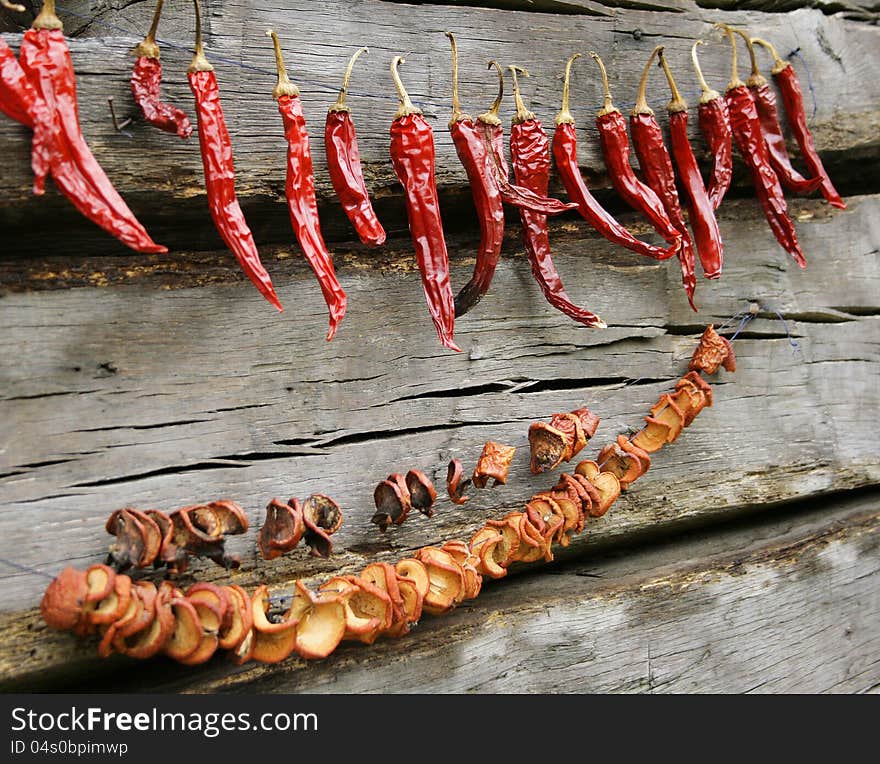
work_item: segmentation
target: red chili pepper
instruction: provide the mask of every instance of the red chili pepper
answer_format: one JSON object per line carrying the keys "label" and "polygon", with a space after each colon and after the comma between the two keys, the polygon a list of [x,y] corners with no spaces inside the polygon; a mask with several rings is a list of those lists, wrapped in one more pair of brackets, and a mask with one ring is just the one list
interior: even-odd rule
{"label": "red chili pepper", "polygon": [[144,39],[137,47],[134,52],[137,57],[131,77],[131,87],[135,101],[140,108],[146,121],[164,131],[174,133],[185,139],[192,135],[192,125],[186,114],[181,109],[160,100],[160,87],[162,75],[162,67],[160,61],[160,52],[155,36],[160,18],[164,0],[158,0],[150,28]]}
{"label": "red chili pepper", "polygon": [[634,147],[642,173],[648,185],[660,199],[668,217],[681,237],[681,247],[678,253],[682,275],[682,282],[692,309],[697,310],[694,300],[696,282],[695,271],[695,254],[689,232],[683,216],[676,186],[674,171],[671,158],[665,144],[662,130],[646,100],[646,91],[648,75],[655,56],[663,51],[663,46],[655,46],[643,70],[635,106],[630,115],[630,130]]}
{"label": "red chili pepper", "polygon": [[558,173],[569,197],[577,204],[579,213],[596,230],[612,243],[618,244],[638,254],[658,260],[665,260],[675,255],[679,247],[674,245],[666,249],[644,242],[636,238],[608,212],[599,203],[590,192],[581,174],[578,162],[576,128],[574,118],[569,109],[570,79],[571,64],[582,55],[578,52],[568,59],[566,66],[561,109],[555,119],[556,127],[552,143],[552,150]]}
{"label": "red chili pepper", "polygon": [[279,40],[274,31],[270,30],[266,33],[273,41],[279,81],[273,91],[283,121],[288,148],[287,159],[286,196],[292,225],[303,253],[313,270],[317,278],[330,314],[330,326],[326,339],[330,342],[346,312],[347,298],[336,276],[331,256],[322,237],[315,193],[313,171],[309,141],[298,88],[289,80],[283,61]]}
{"label": "red chili pepper", "polygon": [[629,145],[625,118],[612,102],[606,69],[600,57],[594,51],[589,54],[599,65],[602,78],[604,94],[604,106],[598,113],[596,119],[603,155],[611,181],[615,188],[628,204],[645,214],[655,228],[668,242],[680,245],[681,235],[669,219],[662,202],[651,188],[637,178],[629,162]]}
{"label": "red chili pepper", "polygon": [[[31,84],[47,108],[40,112],[32,112],[32,118],[42,120],[39,131],[47,131],[54,136],[53,151],[59,153],[59,161],[73,164],[78,168],[79,180],[67,175],[68,189],[65,193],[80,211],[131,248],[143,253],[166,253],[168,248],[154,243],[119,195],[91,152],[80,130],[74,69],[63,33],[63,26],[55,13],[54,0],[45,0],[40,12],[24,35],[19,56],[21,66]],[[77,200],[73,193],[85,193],[85,198]]]}
{"label": "red chili pepper", "polygon": [[332,184],[346,214],[357,232],[362,243],[371,246],[379,246],[385,242],[386,234],[373,209],[363,175],[355,127],[346,100],[348,85],[354,64],[358,57],[369,50],[365,46],[353,54],[345,71],[343,83],[337,100],[328,110],[325,126],[325,147],[329,173]]}
{"label": "red chili pepper", "polygon": [[259,253],[236,196],[234,166],[231,143],[220,100],[219,89],[213,67],[205,56],[202,42],[199,0],[194,0],[196,16],[196,39],[195,52],[188,71],[188,80],[195,99],[200,147],[204,171],[208,203],[213,222],[222,239],[235,255],[242,269],[267,300],[280,311],[283,310],[270,279],[260,260]]}
{"label": "red chili pepper", "polygon": [[399,55],[392,59],[391,72],[398,92],[399,106],[390,128],[390,153],[395,173],[403,186],[408,219],[429,311],[441,342],[445,347],[461,352],[453,338],[455,314],[453,297],[450,283],[448,255],[444,237],[435,178],[435,152],[432,128],[418,108],[413,105],[400,79],[397,67],[406,60]]}
{"label": "red chili pepper", "polygon": [[832,183],[815,148],[812,135],[807,125],[806,115],[803,102],[803,94],[797,77],[791,64],[781,59],[773,44],[759,38],[751,38],[753,43],[763,46],[770,52],[774,59],[774,65],[771,72],[782,96],[787,120],[802,153],[810,174],[821,179],[821,190],[824,197],[831,205],[844,210],[846,205]]}
{"label": "red chili pepper", "polygon": [[499,260],[504,232],[504,202],[546,214],[558,214],[574,207],[554,199],[536,194],[528,189],[510,184],[508,167],[503,155],[503,129],[497,114],[503,94],[503,71],[496,61],[490,62],[489,67],[496,66],[499,76],[499,93],[490,109],[477,117],[476,121],[461,111],[458,93],[457,48],[453,34],[446,32],[452,47],[452,91],[453,113],[449,126],[454,145],[467,174],[478,216],[481,232],[480,244],[472,277],[455,298],[456,317],[463,315],[478,302],[488,290]]}
{"label": "red chili pepper", "polygon": [[[549,188],[550,158],[549,141],[541,123],[534,114],[525,108],[518,87],[517,73],[529,74],[519,67],[507,66],[512,71],[515,103],[517,111],[512,123],[510,141],[511,154],[516,183],[545,197]],[[546,219],[546,215],[522,207],[520,214],[523,230],[523,237],[532,272],[546,300],[554,307],[577,322],[593,328],[607,328],[605,322],[594,313],[573,303],[565,290],[561,279],[553,262]]]}
{"label": "red chili pepper", "polygon": [[720,277],[723,263],[723,245],[718,224],[687,134],[688,106],[679,91],[667,62],[661,49],[659,59],[667,79],[671,93],[671,99],[667,106],[672,154],[690,204],[690,221],[705,278],[715,279]]}
{"label": "red chili pepper", "polygon": [[733,28],[723,25],[732,48],[732,76],[725,93],[730,115],[732,132],[741,156],[751,171],[754,186],[769,225],[780,245],[793,256],[800,267],[806,267],[805,258],[797,240],[794,224],[789,217],[782,187],[770,161],[753,96],[743,81],[738,77],[736,40]]}
{"label": "red chili pepper", "polygon": [[702,136],[708,145],[713,161],[712,171],[707,186],[707,193],[714,211],[718,209],[731,183],[732,177],[732,135],[727,104],[717,91],[709,87],[704,77],[698,60],[697,47],[706,43],[698,39],[692,46],[691,53],[693,64],[702,90],[698,113],[698,120]]}

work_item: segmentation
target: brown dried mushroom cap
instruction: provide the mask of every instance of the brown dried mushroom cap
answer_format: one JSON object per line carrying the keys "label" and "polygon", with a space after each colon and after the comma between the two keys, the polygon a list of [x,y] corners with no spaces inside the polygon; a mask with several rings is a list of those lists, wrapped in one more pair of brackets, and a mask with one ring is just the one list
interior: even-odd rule
{"label": "brown dried mushroom cap", "polygon": [[270,615],[270,601],[268,588],[262,584],[251,597],[252,623],[251,641],[246,647],[247,637],[237,651],[242,657],[246,652],[247,658],[266,663],[280,662],[288,657],[295,649],[297,620],[289,617],[289,611],[282,615]]}
{"label": "brown dried mushroom cap", "polygon": [[593,413],[588,408],[584,407],[571,412],[571,413],[577,416],[581,423],[585,435],[588,441],[594,436],[600,422],[600,418]]}
{"label": "brown dried mushroom cap", "polygon": [[581,475],[591,481],[595,476],[599,474],[601,470],[596,462],[591,460],[585,460],[580,462],[579,462],[575,469],[575,474]]}
{"label": "brown dried mushroom cap", "polygon": [[374,501],[377,511],[371,518],[371,522],[377,525],[383,533],[392,524],[401,524],[407,517],[411,507],[409,493],[402,491],[397,481],[385,480],[378,484],[374,490]]}
{"label": "brown dried mushroom cap", "polygon": [[601,500],[597,506],[594,506],[590,513],[594,517],[600,517],[604,515],[620,494],[620,485],[616,476],[609,472],[600,472],[592,481],[594,485],[600,494]]}
{"label": "brown dried mushroom cap", "polygon": [[446,612],[462,601],[465,591],[465,584],[463,571],[451,555],[435,547],[424,547],[418,550],[416,556],[426,567],[429,578],[429,589],[423,600],[423,610],[431,614],[441,614]]}
{"label": "brown dried mushroom cap", "polygon": [[735,371],[735,359],[731,343],[725,338],[720,336],[714,328],[714,324],[709,324],[704,331],[697,347],[694,352],[688,367],[690,371],[703,371],[710,375],[715,374],[722,364],[727,371]]}
{"label": "brown dried mushroom cap", "polygon": [[88,592],[88,586],[85,573],[72,567],[67,567],[58,574],[48,586],[41,600],[40,609],[44,621],[50,628],[62,630],[73,629],[79,622],[83,615],[83,610]]}
{"label": "brown dried mushroom cap", "polygon": [[230,616],[218,634],[218,643],[221,648],[234,651],[243,641],[252,627],[252,615],[250,599],[245,591],[239,585],[226,585],[222,587],[230,604],[229,612]]}
{"label": "brown dried mushroom cap", "polygon": [[[475,533],[470,542],[471,551],[478,555],[480,561],[477,569],[484,575],[488,575],[492,578],[503,578],[507,573],[507,569],[498,564],[495,558],[495,550],[504,538],[501,532],[495,528],[489,527],[483,527]],[[499,556],[506,558],[507,552],[500,552]]]}
{"label": "brown dried mushroom cap", "polygon": [[395,570],[398,578],[404,578],[413,582],[419,593],[423,598],[427,593],[429,588],[430,580],[427,570],[424,565],[420,560],[412,558],[403,558],[396,563]]}
{"label": "brown dried mushroom cap", "polygon": [[537,422],[530,425],[528,432],[528,436],[530,447],[530,469],[533,474],[538,474],[555,468],[562,462],[568,446],[568,439],[563,432],[543,422]]}
{"label": "brown dried mushroom cap", "polygon": [[566,437],[566,446],[563,454],[562,461],[567,462],[583,449],[587,443],[587,438],[579,417],[572,413],[558,413],[552,415],[549,424],[552,428],[564,433]]}
{"label": "brown dried mushroom cap", "polygon": [[468,497],[463,495],[463,493],[471,482],[471,478],[463,478],[464,472],[462,462],[458,459],[453,459],[448,463],[446,482],[447,488],[447,492],[452,502],[457,505],[461,505],[468,501]]}
{"label": "brown dried mushroom cap", "polygon": [[429,518],[433,515],[433,505],[436,500],[437,494],[436,490],[431,480],[422,472],[418,470],[412,469],[407,472],[405,479],[405,483],[410,495],[411,506]]}
{"label": "brown dried mushroom cap", "polygon": [[472,482],[476,488],[485,488],[490,477],[493,481],[493,487],[506,482],[513,457],[516,451],[516,447],[506,445],[490,440],[485,443],[472,476]]}
{"label": "brown dried mushroom cap", "polygon": [[652,417],[663,424],[669,427],[669,432],[667,438],[667,442],[672,443],[677,439],[684,427],[685,421],[685,414],[679,406],[674,396],[667,393],[661,396],[659,400],[650,410]]}
{"label": "brown dried mushroom cap", "polygon": [[292,499],[290,503],[284,503],[275,497],[267,504],[265,521],[259,531],[257,543],[262,559],[272,560],[295,548],[301,539],[305,530],[302,508],[296,499]]}
{"label": "brown dried mushroom cap", "polygon": [[344,636],[346,629],[346,605],[343,598],[330,592],[312,592],[299,580],[295,583],[296,591],[291,604],[290,616],[298,620],[296,631],[296,651],[301,657],[309,659],[323,659],[333,652]]}
{"label": "brown dried mushroom cap", "polygon": [[172,631],[163,648],[164,653],[173,659],[179,661],[187,658],[194,654],[201,644],[204,634],[195,608],[186,598],[174,597],[170,604],[174,620]]}

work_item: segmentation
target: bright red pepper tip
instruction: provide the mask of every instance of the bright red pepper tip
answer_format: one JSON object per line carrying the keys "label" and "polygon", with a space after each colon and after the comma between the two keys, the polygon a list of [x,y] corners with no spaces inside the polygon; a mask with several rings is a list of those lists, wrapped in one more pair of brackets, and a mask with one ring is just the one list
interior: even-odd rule
{"label": "bright red pepper tip", "polygon": [[451,338],[447,339],[441,338],[441,343],[447,348],[453,350],[457,352],[462,352],[462,350]]}
{"label": "bright red pepper tip", "polygon": [[833,201],[829,202],[831,206],[835,207],[839,209],[847,209],[847,206],[845,202],[841,201]]}

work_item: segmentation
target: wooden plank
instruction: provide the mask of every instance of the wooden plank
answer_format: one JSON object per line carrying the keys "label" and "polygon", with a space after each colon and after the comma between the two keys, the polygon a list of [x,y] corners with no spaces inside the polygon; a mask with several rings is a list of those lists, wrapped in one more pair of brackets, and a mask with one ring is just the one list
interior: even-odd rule
{"label": "wooden plank", "polygon": [[[471,111],[483,108],[494,94],[494,79],[483,69],[486,58],[526,65],[533,75],[522,84],[527,101],[549,128],[559,103],[561,70],[567,53],[590,45],[602,53],[610,69],[615,97],[621,109],[629,109],[644,60],[655,43],[663,42],[685,92],[695,104],[697,88],[689,66],[688,52],[692,39],[709,34],[719,11],[693,8],[684,13],[617,9],[608,17],[498,11],[464,6],[451,17],[447,6],[392,4],[369,0],[353,5],[336,0],[321,3],[294,3],[289,9],[267,8],[238,0],[213,2],[207,18],[209,56],[214,56],[235,149],[239,194],[259,242],[287,242],[291,237],[283,200],[284,143],[272,97],[272,57],[263,32],[271,24],[281,31],[292,73],[303,87],[304,108],[312,129],[317,181],[328,239],[350,239],[352,234],[329,195],[320,126],[350,52],[366,40],[373,51],[359,63],[350,95],[368,179],[383,217],[395,231],[403,227],[402,207],[388,157],[387,130],[396,104],[387,70],[392,54],[413,50],[403,73],[406,83],[437,129],[438,182],[447,193],[463,190],[466,180],[445,126],[449,110],[449,51],[442,31],[450,26],[459,34],[463,102]],[[90,32],[109,36],[72,41],[84,132],[107,173],[154,235],[176,249],[220,248],[205,214],[202,173],[197,143],[163,134],[137,121],[122,135],[113,131],[106,103],[112,95],[123,117],[133,113],[128,86],[131,48],[147,24],[151,5],[137,2],[105,18],[101,16]],[[841,184],[851,178],[865,184],[864,161],[877,161],[880,87],[873,73],[880,64],[876,27],[804,10],[789,14],[731,13],[724,18],[775,40],[783,52],[798,48],[804,58],[795,62],[805,80],[807,63],[816,101],[811,123],[819,146]],[[30,197],[28,132],[4,119],[0,125],[0,145],[8,159],[0,184],[0,219],[16,245],[5,254],[32,255],[61,240],[53,231],[64,217],[64,243],[76,252],[121,254],[123,248],[76,216],[54,190],[38,201]],[[607,187],[592,115],[602,98],[594,65],[587,59],[574,69],[573,108],[580,121],[580,162],[595,187]],[[163,54],[168,99],[192,108],[184,73],[189,51],[168,46]],[[724,45],[711,45],[702,55],[707,77],[720,88],[727,79],[728,53]],[[170,13],[162,26],[167,40],[188,49],[191,44],[191,15]],[[666,88],[658,76],[649,99],[663,119]],[[746,184],[745,174],[737,172],[737,184]],[[505,120],[511,115],[509,98],[504,109]],[[131,36],[121,36],[118,29],[132,29]],[[75,6],[88,16],[87,3]],[[446,218],[455,229],[455,213]],[[14,46],[19,37],[6,35]]]}

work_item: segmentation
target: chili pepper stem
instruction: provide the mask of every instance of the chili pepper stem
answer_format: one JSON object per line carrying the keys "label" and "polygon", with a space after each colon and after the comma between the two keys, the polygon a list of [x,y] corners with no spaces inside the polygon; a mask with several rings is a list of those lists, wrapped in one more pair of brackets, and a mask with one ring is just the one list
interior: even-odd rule
{"label": "chili pepper stem", "polygon": [[662,57],[664,46],[660,45],[655,47],[651,53],[648,60],[645,65],[641,77],[636,102],[631,114],[636,115],[643,114],[650,115],[654,114],[653,110],[648,106],[646,98],[646,91],[648,78],[653,61],[658,54]]}
{"label": "chili pepper stem", "polygon": [[394,120],[410,115],[423,113],[412,102],[399,76],[398,67],[406,62],[405,57],[400,56],[396,56],[392,59],[391,68],[391,72],[397,92],[399,101],[399,106],[394,116]]}
{"label": "chili pepper stem", "polygon": [[150,27],[147,34],[139,45],[135,48],[134,53],[137,57],[142,57],[156,59],[160,59],[160,50],[156,42],[155,37],[163,8],[164,0],[158,0],[156,6]]}
{"label": "chili pepper stem", "polygon": [[0,5],[5,8],[9,10],[21,13],[25,12],[26,10],[25,6],[18,4],[14,4],[9,2],[9,0],[0,0]]}
{"label": "chili pepper stem", "polygon": [[716,23],[715,27],[723,30],[726,34],[731,47],[731,78],[726,87],[727,92],[736,88],[745,86],[745,84],[740,78],[738,74],[738,57],[735,32],[733,28],[726,24],[722,23]]}
{"label": "chili pepper stem", "polygon": [[512,72],[513,82],[513,90],[516,108],[516,113],[512,121],[513,124],[519,124],[527,121],[536,119],[536,115],[528,110],[525,106],[520,93],[517,77],[518,73],[528,77],[529,74],[527,70],[515,65],[509,65],[507,68]]}
{"label": "chili pepper stem", "polygon": [[450,41],[452,56],[452,116],[450,120],[450,125],[463,121],[467,121],[472,119],[469,115],[461,111],[458,87],[458,66],[457,45],[453,33],[447,31],[443,33]]}
{"label": "chili pepper stem", "polygon": [[350,111],[346,103],[346,99],[349,83],[355,62],[362,54],[370,52],[367,47],[360,47],[351,57],[346,68],[343,79],[343,83],[336,101],[329,109],[330,112],[346,112]]}
{"label": "chili pepper stem", "polygon": [[495,68],[497,72],[499,81],[499,88],[497,96],[488,110],[477,117],[478,121],[490,125],[497,126],[502,123],[498,115],[503,96],[504,88],[504,76],[502,67],[494,59],[488,62],[487,69]]}
{"label": "chili pepper stem", "polygon": [[766,40],[757,37],[749,38],[753,45],[758,45],[764,48],[769,52],[773,59],[773,67],[771,71],[773,74],[777,74],[790,65],[787,61],[783,60],[779,55],[777,50],[773,44]]}
{"label": "chili pepper stem", "polygon": [[671,93],[671,99],[667,106],[667,111],[671,113],[676,112],[687,111],[688,107],[687,103],[681,95],[665,57],[662,49],[658,55],[659,61],[667,80]]}
{"label": "chili pepper stem", "polygon": [[201,9],[199,0],[193,0],[195,8],[196,19],[195,42],[195,52],[187,72],[209,71],[213,71],[213,67],[207,59],[204,51],[201,26]]}
{"label": "chili pepper stem", "polygon": [[620,111],[614,105],[612,100],[606,68],[600,56],[595,51],[590,51],[589,55],[595,60],[599,67],[603,86],[603,95],[604,101],[603,108],[598,112],[597,116],[601,116]]}
{"label": "chili pepper stem", "polygon": [[44,0],[40,12],[34,19],[32,25],[32,29],[63,30],[63,24],[56,14],[55,9],[55,0]]}
{"label": "chili pepper stem", "polygon": [[696,40],[691,49],[691,56],[694,68],[698,78],[699,83],[701,87],[701,94],[700,103],[704,104],[720,98],[720,94],[709,86],[705,79],[698,59],[697,48],[702,45],[706,44],[704,40]]}
{"label": "chili pepper stem", "polygon": [[733,31],[738,34],[745,40],[748,50],[750,58],[750,64],[751,68],[749,77],[746,81],[747,86],[751,88],[757,88],[767,84],[767,81],[760,72],[753,44],[749,35],[745,31],[733,27]]}
{"label": "chili pepper stem", "polygon": [[575,53],[567,60],[564,77],[561,107],[555,118],[555,125],[568,124],[575,124],[575,120],[569,109],[570,95],[570,76],[572,64],[576,59],[581,57],[582,53]]}
{"label": "chili pepper stem", "polygon": [[279,39],[274,30],[270,29],[266,31],[266,36],[272,39],[276,64],[278,79],[272,94],[276,100],[283,96],[295,97],[299,95],[299,88],[289,80],[284,62]]}

